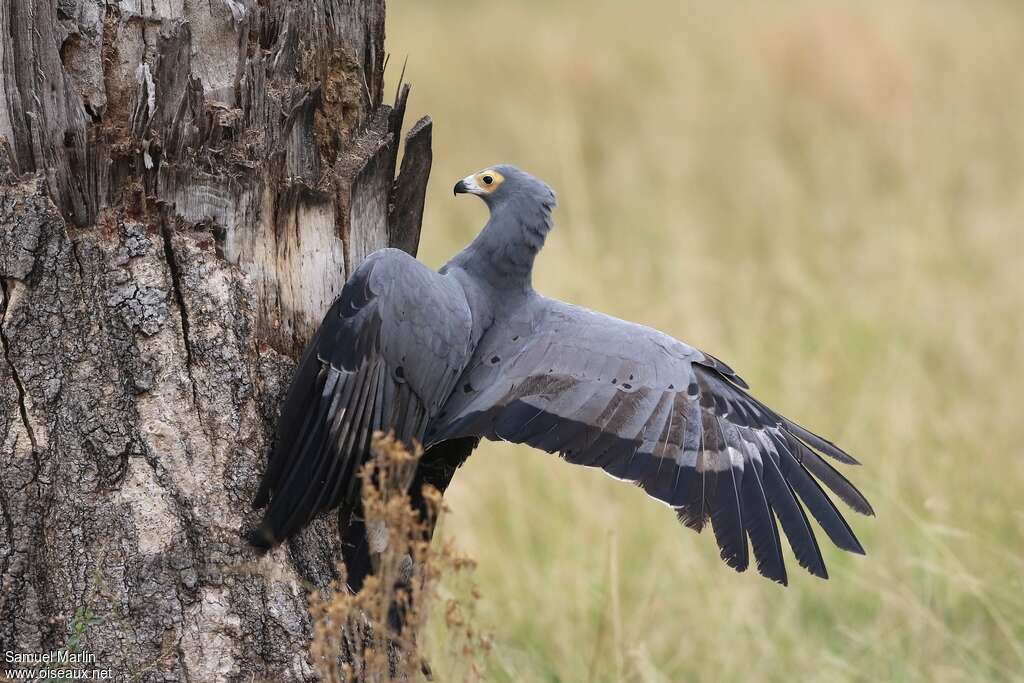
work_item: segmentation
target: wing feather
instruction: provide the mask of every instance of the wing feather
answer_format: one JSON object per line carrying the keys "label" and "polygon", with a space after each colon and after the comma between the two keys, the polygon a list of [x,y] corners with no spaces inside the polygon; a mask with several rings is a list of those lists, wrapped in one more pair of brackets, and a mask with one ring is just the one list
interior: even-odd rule
{"label": "wing feather", "polygon": [[341,506],[342,528],[349,529],[348,516],[359,507],[359,468],[367,460],[373,431],[391,428],[403,442],[422,438],[428,419],[444,401],[471,357],[472,318],[462,288],[451,278],[434,273],[402,251],[387,249],[372,254],[355,271],[302,355],[281,411],[278,440],[253,504],[255,508],[267,506],[262,523],[249,537],[254,546],[270,547],[295,533],[321,512]]}
{"label": "wing feather", "polygon": [[779,466],[779,456],[772,445],[767,449],[769,457],[764,460],[764,480],[769,502],[774,510],[796,556],[798,563],[814,575],[823,578],[828,578],[821,552],[806,516],[794,492],[786,480]]}
{"label": "wing feather", "polygon": [[749,561],[747,541],[740,499],[740,486],[743,470],[743,460],[739,455],[742,445],[738,443],[738,434],[732,426],[724,422],[722,417],[716,419],[724,450],[718,452],[718,458],[723,462],[724,468],[717,474],[720,500],[711,509],[712,527],[721,551],[722,559],[730,566],[739,571],[745,570]]}
{"label": "wing feather", "polygon": [[786,479],[836,546],[842,549],[859,554],[864,554],[864,550],[851,529],[834,504],[802,465],[796,460],[784,441],[775,435],[771,435],[777,446],[777,451],[782,456],[781,469]]}
{"label": "wing feather", "polygon": [[788,583],[778,530],[774,514],[769,504],[762,479],[763,464],[759,453],[755,448],[751,448],[756,454],[751,458],[743,473],[742,490],[743,507],[748,511],[746,518],[746,528],[754,553],[759,573],[784,585]]}
{"label": "wing feather", "polygon": [[[462,437],[482,437],[525,443],[563,456],[568,462],[600,468],[616,478],[634,482],[648,494],[672,507],[683,524],[700,532],[709,521],[724,562],[742,572],[750,563],[751,547],[759,573],[784,584],[788,581],[781,549],[780,525],[801,565],[817,576],[828,577],[804,504],[838,548],[861,554],[864,550],[818,480],[856,511],[871,514],[870,504],[853,485],[819,456],[817,451],[846,464],[856,462],[836,445],[777,414],[746,392],[747,384],[724,362],[653,330],[550,300],[541,300],[538,306],[483,339],[439,418],[430,424],[431,444]],[[509,328],[530,332],[509,335]]]}

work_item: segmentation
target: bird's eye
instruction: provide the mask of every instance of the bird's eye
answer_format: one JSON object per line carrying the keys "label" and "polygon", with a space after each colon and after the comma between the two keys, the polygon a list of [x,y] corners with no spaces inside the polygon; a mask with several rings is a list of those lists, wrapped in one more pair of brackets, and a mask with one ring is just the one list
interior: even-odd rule
{"label": "bird's eye", "polygon": [[489,185],[493,183],[493,179],[490,175],[487,175],[483,176],[482,180],[485,185]]}

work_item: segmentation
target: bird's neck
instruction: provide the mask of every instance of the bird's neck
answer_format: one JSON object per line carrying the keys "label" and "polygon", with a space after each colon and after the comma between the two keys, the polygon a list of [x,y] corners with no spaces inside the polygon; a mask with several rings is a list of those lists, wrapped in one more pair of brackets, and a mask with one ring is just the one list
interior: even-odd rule
{"label": "bird's neck", "polygon": [[552,226],[551,207],[545,204],[539,204],[530,210],[524,210],[520,205],[516,211],[507,211],[501,206],[493,206],[490,218],[478,236],[450,262],[448,266],[457,266],[489,288],[499,293],[532,292],[532,274],[535,257],[543,246],[547,235]]}

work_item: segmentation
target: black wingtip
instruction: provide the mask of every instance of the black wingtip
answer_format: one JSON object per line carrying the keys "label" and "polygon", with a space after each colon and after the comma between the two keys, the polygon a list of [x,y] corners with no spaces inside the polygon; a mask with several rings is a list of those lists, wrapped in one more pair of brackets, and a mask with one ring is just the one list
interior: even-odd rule
{"label": "black wingtip", "polygon": [[263,476],[263,478],[251,504],[251,510],[257,510],[267,506],[269,502],[270,494],[270,478],[269,473]]}
{"label": "black wingtip", "polygon": [[786,430],[803,441],[810,446],[842,463],[849,465],[862,465],[858,460],[829,440],[819,436],[807,429],[787,418],[782,418],[785,424]]}
{"label": "black wingtip", "polygon": [[250,545],[262,552],[268,551],[276,545],[277,541],[271,531],[261,524],[261,525],[247,534],[246,538]]}

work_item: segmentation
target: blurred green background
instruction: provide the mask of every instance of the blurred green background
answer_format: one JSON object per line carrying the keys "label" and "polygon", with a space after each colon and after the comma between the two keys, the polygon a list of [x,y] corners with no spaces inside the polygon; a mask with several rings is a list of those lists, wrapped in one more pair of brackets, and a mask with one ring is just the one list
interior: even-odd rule
{"label": "blurred green background", "polygon": [[[869,554],[858,558],[838,551],[819,533],[832,580],[825,582],[803,573],[789,555],[791,585],[784,589],[751,572],[736,574],[722,563],[710,532],[699,537],[635,488],[531,449],[486,443],[455,478],[443,532],[479,561],[476,623],[495,634],[494,648],[481,659],[485,677],[497,681],[934,681],[1019,680],[1024,669],[1024,453],[1022,447],[1024,189],[1024,6],[1009,2],[795,0],[789,3],[403,1],[388,7],[391,87],[407,54],[413,118],[427,112],[434,118],[434,163],[420,257],[437,268],[475,235],[487,216],[482,202],[450,194],[454,180],[493,163],[514,162],[548,181],[560,196],[555,228],[539,260],[534,285],[546,294],[653,326],[714,353],[738,369],[763,401],[845,446],[865,467],[845,470],[877,508],[877,518],[849,517]],[[438,618],[426,639],[437,680],[456,680],[466,667]]]}

